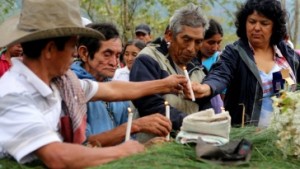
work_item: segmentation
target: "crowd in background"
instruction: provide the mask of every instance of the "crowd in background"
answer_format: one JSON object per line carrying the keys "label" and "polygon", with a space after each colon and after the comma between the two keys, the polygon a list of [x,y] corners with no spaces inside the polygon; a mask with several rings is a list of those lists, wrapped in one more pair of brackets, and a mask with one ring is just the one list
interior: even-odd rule
{"label": "crowd in background", "polygon": [[[119,32],[113,23],[95,23],[79,16],[79,4],[76,0],[72,3],[59,3],[77,15],[70,17],[63,10],[57,15],[51,10],[31,0],[23,2],[24,15],[11,31],[14,36],[4,36],[0,42],[3,46],[0,58],[0,154],[13,156],[18,162],[25,163],[38,157],[50,168],[87,167],[101,164],[143,151],[143,145],[134,141],[124,142],[128,120],[129,107],[135,112],[130,132],[132,139],[144,143],[154,138],[163,141],[170,132],[173,138],[180,129],[184,118],[193,113],[212,108],[216,114],[221,113],[223,107],[230,112],[233,126],[252,125],[264,128],[269,126],[272,113],[272,97],[278,95],[281,90],[286,88],[294,92],[299,79],[299,56],[288,39],[286,24],[286,13],[278,0],[247,0],[237,13],[235,23],[238,39],[221,50],[221,44],[224,34],[222,27],[214,18],[207,18],[199,6],[189,4],[175,11],[162,37],[152,37],[150,25],[142,23],[135,28],[135,37],[127,42],[122,42]],[[46,23],[36,24],[42,15],[45,20],[55,16],[64,16],[53,21],[53,25]],[[40,15],[26,16],[34,6],[41,9]],[[166,118],[166,100],[170,108],[170,118]],[[51,1],[42,0],[45,5],[53,5]],[[110,148],[92,149],[88,146]],[[0,33],[5,34],[5,29],[0,27]],[[12,116],[18,116],[18,119],[11,120]],[[2,25],[13,23],[9,20]],[[62,151],[65,147],[69,151]],[[18,34],[12,31],[23,32]]]}

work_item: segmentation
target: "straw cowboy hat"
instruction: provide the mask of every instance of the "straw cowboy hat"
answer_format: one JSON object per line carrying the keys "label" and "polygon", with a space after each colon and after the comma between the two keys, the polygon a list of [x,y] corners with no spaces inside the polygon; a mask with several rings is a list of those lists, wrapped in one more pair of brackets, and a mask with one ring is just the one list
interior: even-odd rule
{"label": "straw cowboy hat", "polygon": [[11,17],[2,24],[0,26],[0,32],[1,36],[0,41],[0,47],[2,47],[18,43],[42,39],[58,37],[79,35],[83,36],[96,37],[94,38],[104,39],[104,36],[100,33],[90,28],[85,28],[82,24],[80,12],[79,0],[22,0],[22,7],[20,15]]}

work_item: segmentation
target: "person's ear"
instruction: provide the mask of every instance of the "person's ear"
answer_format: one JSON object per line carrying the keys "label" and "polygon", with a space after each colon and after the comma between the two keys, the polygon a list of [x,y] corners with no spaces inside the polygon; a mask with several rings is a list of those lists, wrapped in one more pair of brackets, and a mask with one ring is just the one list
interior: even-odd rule
{"label": "person's ear", "polygon": [[44,55],[46,59],[50,59],[53,57],[51,56],[55,54],[53,53],[57,51],[57,48],[54,42],[55,41],[51,41],[47,43],[45,47],[42,51],[41,54],[43,57]]}
{"label": "person's ear", "polygon": [[78,47],[78,53],[79,57],[82,61],[87,62],[89,54],[88,51],[87,47],[83,45],[82,45]]}
{"label": "person's ear", "polygon": [[172,42],[172,33],[169,29],[165,34],[165,38],[166,42]]}

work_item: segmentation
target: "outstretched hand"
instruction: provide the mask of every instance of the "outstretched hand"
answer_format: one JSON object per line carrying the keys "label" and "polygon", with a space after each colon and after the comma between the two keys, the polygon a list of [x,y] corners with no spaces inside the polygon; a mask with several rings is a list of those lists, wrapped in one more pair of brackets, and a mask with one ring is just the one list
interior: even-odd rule
{"label": "outstretched hand", "polygon": [[[202,84],[195,82],[191,82],[192,84],[192,88],[194,92],[195,98],[201,98],[211,95],[211,90],[210,86],[206,84]],[[184,93],[187,98],[191,99],[191,95],[189,91],[188,87],[185,87],[184,89]]]}
{"label": "outstretched hand", "polygon": [[168,87],[168,89],[166,93],[174,93],[178,94],[178,93],[182,92],[182,91],[184,87],[187,83],[187,78],[186,80],[185,76],[181,75],[171,75],[163,79],[167,85]]}
{"label": "outstretched hand", "polygon": [[171,121],[164,116],[158,113],[157,113],[155,114],[154,114],[142,117],[134,120],[132,124],[132,127],[134,131],[149,133],[156,134],[154,135],[161,136],[165,136],[170,133],[171,129],[172,129],[172,125]]}

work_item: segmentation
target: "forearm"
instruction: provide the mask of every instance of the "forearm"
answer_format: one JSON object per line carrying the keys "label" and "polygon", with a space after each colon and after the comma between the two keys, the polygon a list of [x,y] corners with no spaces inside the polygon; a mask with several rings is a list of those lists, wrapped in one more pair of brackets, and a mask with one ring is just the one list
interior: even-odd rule
{"label": "forearm", "polygon": [[[126,132],[127,123],[125,123],[109,131],[104,132],[99,134],[92,135],[88,138],[88,142],[94,146],[96,146],[100,144],[102,147],[113,146],[119,144],[124,140]],[[132,126],[131,133],[136,133],[138,129],[133,125]]]}
{"label": "forearm", "polygon": [[80,145],[64,143],[52,143],[43,147],[36,151],[37,156],[50,168],[73,168],[71,169],[80,168],[85,168],[100,165],[120,158],[128,155],[127,153],[122,151],[118,146],[105,148],[90,148]]}
{"label": "forearm", "polygon": [[103,93],[105,91],[106,94],[104,95],[100,93],[98,95],[100,94],[100,98],[95,98],[92,100],[102,99],[100,100],[110,101],[131,100],[133,100],[141,97],[158,93],[165,93],[170,92],[170,89],[169,84],[164,81],[164,79],[160,79],[162,80],[158,80],[139,82],[128,82],[114,81],[102,84],[100,85],[111,85],[108,87],[104,86],[101,87],[107,89],[98,91]]}

